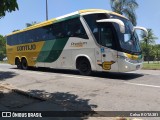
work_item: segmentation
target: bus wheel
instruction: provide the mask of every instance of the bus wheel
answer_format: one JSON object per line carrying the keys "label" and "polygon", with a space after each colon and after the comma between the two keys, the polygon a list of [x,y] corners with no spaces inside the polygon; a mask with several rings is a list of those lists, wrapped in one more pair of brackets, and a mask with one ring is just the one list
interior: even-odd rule
{"label": "bus wheel", "polygon": [[89,59],[84,58],[82,60],[81,58],[78,62],[78,69],[80,73],[81,74],[87,76],[91,74],[91,66],[89,61],[87,60]]}
{"label": "bus wheel", "polygon": [[16,62],[17,68],[20,69],[22,68],[22,65],[19,59],[17,57]]}
{"label": "bus wheel", "polygon": [[24,57],[22,60],[22,68],[23,70],[27,70],[28,68],[28,64],[26,59]]}

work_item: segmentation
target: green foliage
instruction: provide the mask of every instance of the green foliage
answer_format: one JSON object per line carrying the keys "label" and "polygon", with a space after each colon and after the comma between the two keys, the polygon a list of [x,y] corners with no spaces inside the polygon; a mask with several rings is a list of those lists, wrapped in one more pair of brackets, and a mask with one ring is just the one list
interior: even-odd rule
{"label": "green foliage", "polygon": [[143,31],[141,34],[142,40],[145,44],[146,42],[146,46],[149,44],[155,44],[155,40],[159,39],[154,35],[154,33],[152,29],[147,29],[148,31],[148,35],[147,37]]}
{"label": "green foliage", "polygon": [[154,33],[152,29],[148,29],[148,36],[145,36],[145,34],[143,31],[141,34],[142,39],[141,44],[142,49],[144,57],[146,58],[144,59],[148,61],[149,64],[149,61],[153,60],[157,60],[155,59],[159,60],[160,58],[160,52],[159,54],[160,50],[160,45],[155,45],[155,40],[159,39],[154,35]]}
{"label": "green foliage", "polygon": [[135,10],[137,9],[139,5],[138,4],[136,1],[137,0],[110,0],[111,2],[111,7],[113,11],[118,13],[122,15],[125,15],[133,24],[134,25],[136,26],[137,25],[136,16]]}
{"label": "green foliage", "polygon": [[152,52],[153,50],[152,54],[155,58],[156,61],[160,61],[160,44],[158,45],[156,45],[152,46]]}
{"label": "green foliage", "polygon": [[9,12],[16,11],[18,8],[17,0],[0,0],[0,18],[4,17],[6,14],[6,12]]}
{"label": "green foliage", "polygon": [[5,39],[1,34],[0,36],[0,62],[6,55],[6,43]]}
{"label": "green foliage", "polygon": [[156,62],[154,63],[149,63],[151,64],[143,63],[143,69],[152,70],[160,70],[160,62]]}

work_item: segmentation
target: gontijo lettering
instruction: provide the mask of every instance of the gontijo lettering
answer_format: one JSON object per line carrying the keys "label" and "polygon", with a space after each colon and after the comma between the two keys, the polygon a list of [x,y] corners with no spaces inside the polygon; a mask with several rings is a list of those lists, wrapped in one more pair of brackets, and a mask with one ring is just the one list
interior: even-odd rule
{"label": "gontijo lettering", "polygon": [[34,44],[32,44],[30,45],[18,46],[17,49],[17,51],[22,51],[35,50],[36,49],[36,45]]}

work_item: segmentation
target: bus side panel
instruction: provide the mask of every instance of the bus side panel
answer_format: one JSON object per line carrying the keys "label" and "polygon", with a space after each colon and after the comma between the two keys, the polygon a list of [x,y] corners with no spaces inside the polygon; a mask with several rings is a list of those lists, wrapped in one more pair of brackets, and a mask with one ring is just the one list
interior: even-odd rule
{"label": "bus side panel", "polygon": [[28,65],[29,66],[35,66],[36,62],[36,60],[41,50],[43,45],[44,45],[44,41],[40,41],[42,42],[38,42],[32,43],[24,44],[12,46],[7,45],[7,51],[8,63],[14,65],[15,63],[15,58],[18,57],[21,61],[22,57],[23,57],[27,59]]}
{"label": "bus side panel", "polygon": [[50,41],[46,41],[46,42],[43,47],[41,51],[41,52],[38,57],[38,61],[37,66],[39,66],[39,62],[43,62],[45,65],[45,67],[65,69],[76,69],[76,57],[79,56],[86,56],[88,57],[92,67],[92,70],[96,70],[95,63],[95,50],[94,52],[95,45],[91,45],[95,43],[92,40],[79,38],[75,37],[71,37],[67,39],[61,39]]}
{"label": "bus side panel", "polygon": [[45,65],[45,67],[50,67],[57,68],[57,63],[56,65],[57,58],[58,60],[60,56],[69,38],[63,38],[61,39],[49,40],[44,43],[46,44],[44,44],[40,53],[38,56],[37,61],[37,66],[39,66],[39,63],[44,63]]}
{"label": "bus side panel", "polygon": [[85,39],[76,37],[70,37],[61,55],[60,54],[60,58],[57,61],[57,66],[58,68],[69,69],[76,69],[76,59],[78,56],[85,57],[89,60],[92,67],[92,70],[96,70],[95,63],[95,55],[94,50],[95,46],[93,41],[89,39]]}
{"label": "bus side panel", "polygon": [[6,50],[8,62],[9,64],[14,65],[15,63],[15,56],[14,53],[15,55],[14,48],[16,48],[8,45],[7,45],[6,46]]}

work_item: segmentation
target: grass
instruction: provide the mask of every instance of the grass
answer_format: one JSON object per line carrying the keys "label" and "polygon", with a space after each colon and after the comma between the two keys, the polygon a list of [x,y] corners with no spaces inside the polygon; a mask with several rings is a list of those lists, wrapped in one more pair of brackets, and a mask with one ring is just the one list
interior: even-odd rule
{"label": "grass", "polygon": [[143,63],[143,69],[150,70],[160,70],[160,63],[157,62],[157,63],[150,62],[149,64],[147,63]]}
{"label": "grass", "polygon": [[0,63],[7,63],[7,61],[0,61]]}

